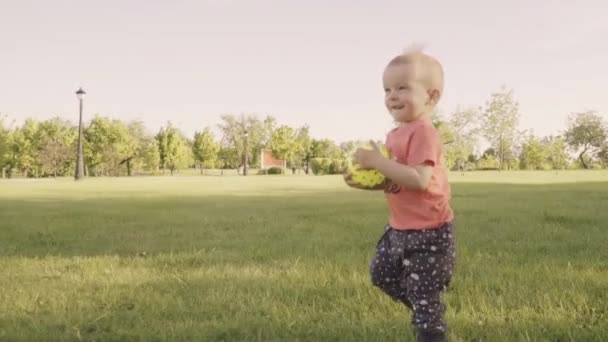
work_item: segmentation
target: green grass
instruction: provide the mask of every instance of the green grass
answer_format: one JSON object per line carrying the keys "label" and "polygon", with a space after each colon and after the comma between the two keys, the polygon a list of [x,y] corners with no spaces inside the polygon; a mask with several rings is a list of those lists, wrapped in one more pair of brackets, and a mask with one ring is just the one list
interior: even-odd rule
{"label": "green grass", "polygon": [[[258,176],[254,177],[204,177],[89,179],[78,184],[70,180],[0,181],[0,341],[407,341],[412,339],[408,311],[370,286],[367,264],[387,218],[382,193],[346,189],[339,177]],[[452,288],[445,294],[451,341],[608,341],[608,172],[453,173],[453,205],[457,214],[457,240],[458,262]]]}

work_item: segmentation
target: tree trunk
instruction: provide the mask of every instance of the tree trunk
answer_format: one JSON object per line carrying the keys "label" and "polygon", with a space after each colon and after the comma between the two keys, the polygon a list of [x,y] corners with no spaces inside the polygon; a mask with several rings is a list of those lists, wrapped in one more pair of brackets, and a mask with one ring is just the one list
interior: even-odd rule
{"label": "tree trunk", "polygon": [[132,176],[132,172],[130,162],[131,159],[128,159],[126,163],[127,165],[128,176]]}
{"label": "tree trunk", "polygon": [[499,171],[502,171],[503,167],[504,159],[503,142],[502,135],[501,133],[500,139],[499,154],[500,154],[499,161]]}
{"label": "tree trunk", "polygon": [[585,151],[583,151],[579,156],[579,158],[584,169],[588,169],[588,166],[584,160],[583,156],[584,156]]}
{"label": "tree trunk", "polygon": [[4,179],[6,176],[6,167],[3,167],[2,170],[1,175],[3,176],[0,178]]}

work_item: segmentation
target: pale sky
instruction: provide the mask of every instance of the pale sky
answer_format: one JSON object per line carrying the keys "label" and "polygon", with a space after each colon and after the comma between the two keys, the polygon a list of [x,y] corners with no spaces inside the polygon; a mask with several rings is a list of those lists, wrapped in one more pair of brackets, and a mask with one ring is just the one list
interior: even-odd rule
{"label": "pale sky", "polygon": [[162,1],[156,0],[54,1],[0,0],[0,112],[19,123],[26,117],[41,119],[59,116],[78,122],[78,106],[74,93],[80,85],[86,90],[85,113],[87,121],[94,113],[126,120],[142,119],[151,131],[156,131],[169,120],[189,135],[206,126],[216,126],[222,113],[257,113],[261,118],[267,114],[275,116],[279,123],[295,126],[310,125],[312,137],[340,140],[382,138],[392,123],[383,105],[382,71],[389,59],[414,42],[422,43],[443,63],[446,74],[445,94],[440,107],[445,114],[459,107],[482,105],[503,84],[514,89],[521,113],[520,128],[531,128],[539,135],[554,134],[565,128],[568,113],[592,109],[608,116],[608,3],[604,0],[556,1],[434,0],[419,1],[325,0],[234,0]]}

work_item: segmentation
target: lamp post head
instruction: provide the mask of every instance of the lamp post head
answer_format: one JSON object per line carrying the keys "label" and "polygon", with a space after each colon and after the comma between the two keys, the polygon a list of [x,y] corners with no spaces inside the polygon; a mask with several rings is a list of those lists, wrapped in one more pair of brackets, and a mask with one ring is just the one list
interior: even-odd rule
{"label": "lamp post head", "polygon": [[86,94],[86,92],[80,87],[76,93],[77,96],[79,100],[82,100]]}

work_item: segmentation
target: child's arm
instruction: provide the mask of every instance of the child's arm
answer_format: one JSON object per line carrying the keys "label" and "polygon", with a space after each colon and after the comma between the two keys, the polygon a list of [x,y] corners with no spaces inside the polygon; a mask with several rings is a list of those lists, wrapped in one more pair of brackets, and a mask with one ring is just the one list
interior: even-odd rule
{"label": "child's arm", "polygon": [[364,168],[372,168],[377,170],[388,178],[393,182],[412,190],[427,190],[432,175],[433,167],[432,165],[423,164],[412,166],[401,164],[382,155],[377,145],[372,141],[373,150],[367,150],[361,149],[355,152],[354,157],[354,161],[359,164]]}
{"label": "child's arm", "polygon": [[382,156],[378,158],[373,167],[395,183],[412,190],[427,190],[433,171],[433,166],[424,164],[413,166],[404,165]]}

